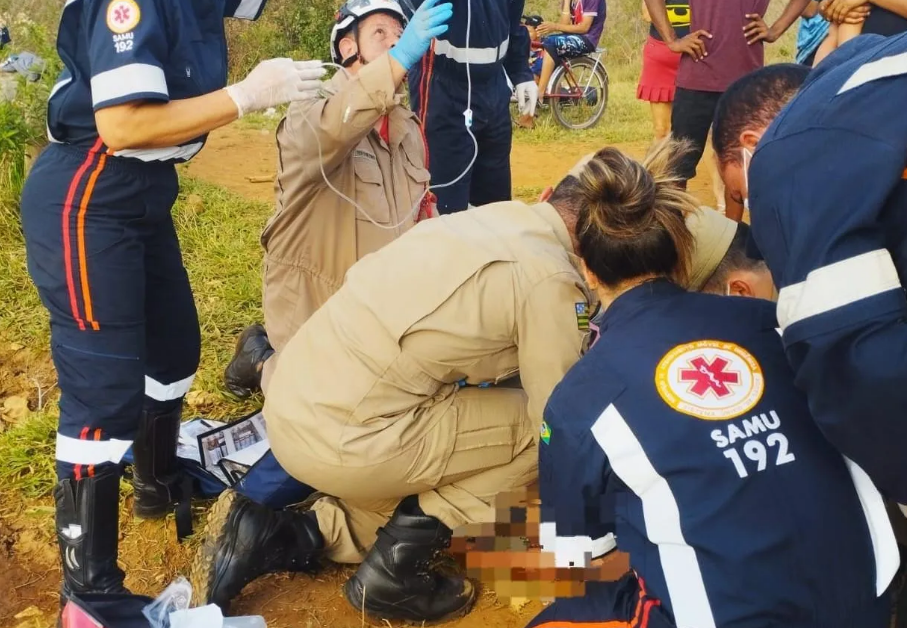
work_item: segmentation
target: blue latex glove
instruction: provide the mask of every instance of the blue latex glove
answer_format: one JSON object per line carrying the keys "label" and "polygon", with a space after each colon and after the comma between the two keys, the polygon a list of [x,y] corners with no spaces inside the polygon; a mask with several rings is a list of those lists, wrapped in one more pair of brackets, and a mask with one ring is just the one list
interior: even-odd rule
{"label": "blue latex glove", "polygon": [[444,33],[449,29],[447,23],[452,15],[452,4],[448,2],[440,5],[434,6],[441,0],[426,0],[415,12],[395,46],[391,49],[389,54],[402,65],[404,69],[408,70],[420,60],[429,49],[432,39]]}

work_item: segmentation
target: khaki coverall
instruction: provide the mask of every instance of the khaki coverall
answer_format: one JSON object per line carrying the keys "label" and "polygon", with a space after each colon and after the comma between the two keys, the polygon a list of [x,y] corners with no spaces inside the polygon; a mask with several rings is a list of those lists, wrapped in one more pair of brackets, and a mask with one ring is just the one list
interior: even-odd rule
{"label": "khaki coverall", "polygon": [[[506,202],[428,220],[352,267],[343,286],[305,323],[286,346],[272,378],[264,409],[273,452],[287,473],[328,495],[314,504],[328,557],[336,562],[359,562],[402,497],[417,493],[422,509],[453,529],[467,523],[495,521],[492,501],[498,493],[525,487],[537,478],[537,447],[543,410],[552,390],[579,357],[586,331],[583,318],[588,298],[566,226],[552,205]],[[457,386],[464,377],[469,384],[496,383],[518,374],[524,388]]]}
{"label": "khaki coverall", "polygon": [[[292,104],[277,130],[278,172],[275,186],[277,207],[260,237],[264,250],[263,304],[265,325],[271,345],[280,352],[298,328],[339,288],[348,269],[359,259],[387,244],[413,225],[419,206],[413,213],[431,178],[425,167],[425,146],[416,116],[402,104],[393,82],[388,54],[362,67],[356,76],[351,78],[339,71],[324,87],[332,94],[329,98],[317,98]],[[378,226],[328,186],[321,172],[321,166],[333,186],[361,206]],[[388,115],[389,144],[374,128],[384,115]],[[265,375],[272,369],[273,360],[269,360]]]}

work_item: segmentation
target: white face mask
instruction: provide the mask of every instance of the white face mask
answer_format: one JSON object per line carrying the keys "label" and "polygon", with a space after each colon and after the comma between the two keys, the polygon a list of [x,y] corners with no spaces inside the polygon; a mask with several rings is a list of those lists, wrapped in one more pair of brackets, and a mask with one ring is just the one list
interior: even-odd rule
{"label": "white face mask", "polygon": [[731,296],[731,289],[729,284],[727,284],[726,287],[726,296]]}
{"label": "white face mask", "polygon": [[748,198],[748,172],[749,164],[747,161],[747,156],[751,162],[753,155],[747,148],[742,148],[742,156],[743,170],[744,180],[746,188],[746,195],[743,201],[743,203],[745,210],[749,211]]}

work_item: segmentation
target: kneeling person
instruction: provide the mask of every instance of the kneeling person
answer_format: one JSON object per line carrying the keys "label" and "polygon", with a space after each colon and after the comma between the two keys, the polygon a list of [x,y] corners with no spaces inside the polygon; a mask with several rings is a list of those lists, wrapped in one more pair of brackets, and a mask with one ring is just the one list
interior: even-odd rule
{"label": "kneeling person", "polygon": [[[310,513],[276,512],[229,491],[209,515],[208,540],[196,565],[196,587],[204,601],[226,605],[250,580],[270,571],[305,569],[312,558],[322,554],[338,562],[367,562],[347,589],[355,607],[360,608],[361,582],[383,576],[368,583],[367,611],[384,616],[431,620],[466,608],[472,594],[467,584],[428,576],[417,591],[398,583],[424,558],[442,548],[452,528],[468,523],[494,520],[490,502],[497,493],[528,485],[536,476],[539,415],[549,391],[579,357],[585,338],[587,295],[576,266],[572,231],[579,202],[571,173],[538,206],[506,202],[427,222],[352,268],[347,284],[302,329],[286,350],[275,375],[265,411],[277,455],[293,476],[341,499],[318,499]],[[697,225],[697,275],[703,283],[720,269],[738,226],[714,211],[704,210]],[[459,385],[503,380],[519,371],[526,390]],[[450,275],[453,259],[470,261],[470,266]],[[386,564],[387,557],[408,555],[407,563]],[[395,601],[394,609],[376,607],[381,599]],[[376,541],[375,531],[393,516]]]}
{"label": "kneeling person", "polygon": [[340,287],[347,271],[358,260],[388,243],[410,228],[419,218],[435,214],[428,187],[424,141],[416,115],[403,104],[400,89],[408,69],[408,59],[426,52],[433,37],[446,31],[452,5],[431,0],[423,4],[407,25],[402,8],[395,0],[349,0],[340,8],[331,35],[332,60],[344,67],[325,85],[325,95],[293,104],[278,127],[277,208],[260,237],[265,253],[263,304],[265,324],[248,327],[238,339],[235,356],[225,371],[225,385],[235,395],[244,399],[260,388],[276,361],[273,353],[281,351],[299,327]]}
{"label": "kneeling person", "polygon": [[[888,625],[889,604],[884,594],[898,566],[898,551],[882,499],[864,472],[833,448],[814,424],[804,395],[795,387],[779,336],[772,303],[758,299],[731,299],[686,292],[677,283],[688,267],[693,243],[680,211],[655,194],[654,202],[629,205],[601,203],[593,170],[580,180],[589,200],[579,217],[576,234],[588,284],[598,293],[604,308],[599,340],[555,389],[546,407],[539,466],[542,505],[541,542],[560,567],[582,567],[614,546],[628,553],[632,571],[616,583],[587,583],[584,597],[560,599],[537,616],[530,626],[616,621],[628,626],[699,628],[783,625],[787,628],[881,628]],[[615,170],[624,158],[608,149],[600,157]]]}

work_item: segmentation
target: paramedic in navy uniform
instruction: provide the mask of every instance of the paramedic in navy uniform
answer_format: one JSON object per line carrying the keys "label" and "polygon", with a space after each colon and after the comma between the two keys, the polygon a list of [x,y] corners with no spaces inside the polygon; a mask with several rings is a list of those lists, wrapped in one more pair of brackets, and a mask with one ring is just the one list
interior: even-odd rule
{"label": "paramedic in navy uniform", "polygon": [[142,517],[164,517],[176,498],[176,445],[183,397],[190,388],[199,360],[200,336],[198,318],[170,212],[179,192],[175,163],[188,160],[202,148],[207,133],[249,112],[309,97],[318,90],[323,72],[318,61],[266,60],[244,80],[228,87],[224,17],[257,19],[266,0],[67,0],[63,9],[56,47],[65,66],[47,104],[50,146],[37,158],[20,200],[29,272],[50,315],[52,352],[61,393],[56,452],[58,483],[55,488],[56,524],[64,572],[63,592],[122,592],[124,575],[117,565],[120,462],[131,444],[134,455],[135,514]]}
{"label": "paramedic in navy uniform", "polygon": [[713,139],[721,173],[730,193],[750,205],[754,242],[769,267],[779,291],[778,317],[786,352],[800,388],[806,392],[814,418],[830,442],[863,467],[886,497],[907,505],[907,422],[903,418],[907,403],[907,303],[903,287],[907,272],[907,114],[907,34],[887,37],[866,34],[845,43],[798,81],[781,81],[781,70],[744,77],[731,86],[717,109]]}
{"label": "paramedic in navy uniform", "polygon": [[617,582],[586,582],[585,596],[559,599],[529,625],[553,627],[588,623],[659,628],[882,628],[888,625],[889,601],[886,592],[898,565],[898,550],[882,499],[863,471],[848,461],[823,438],[809,414],[805,397],[795,388],[777,331],[772,301],[686,292],[678,286],[689,266],[693,238],[684,224],[682,193],[671,189],[672,179],[649,171],[612,149],[603,149],[577,180],[587,200],[577,220],[576,235],[588,285],[598,293],[604,309],[598,340],[557,386],[546,407],[540,447],[541,544],[559,567],[583,567],[615,545],[629,555],[631,571]]}

